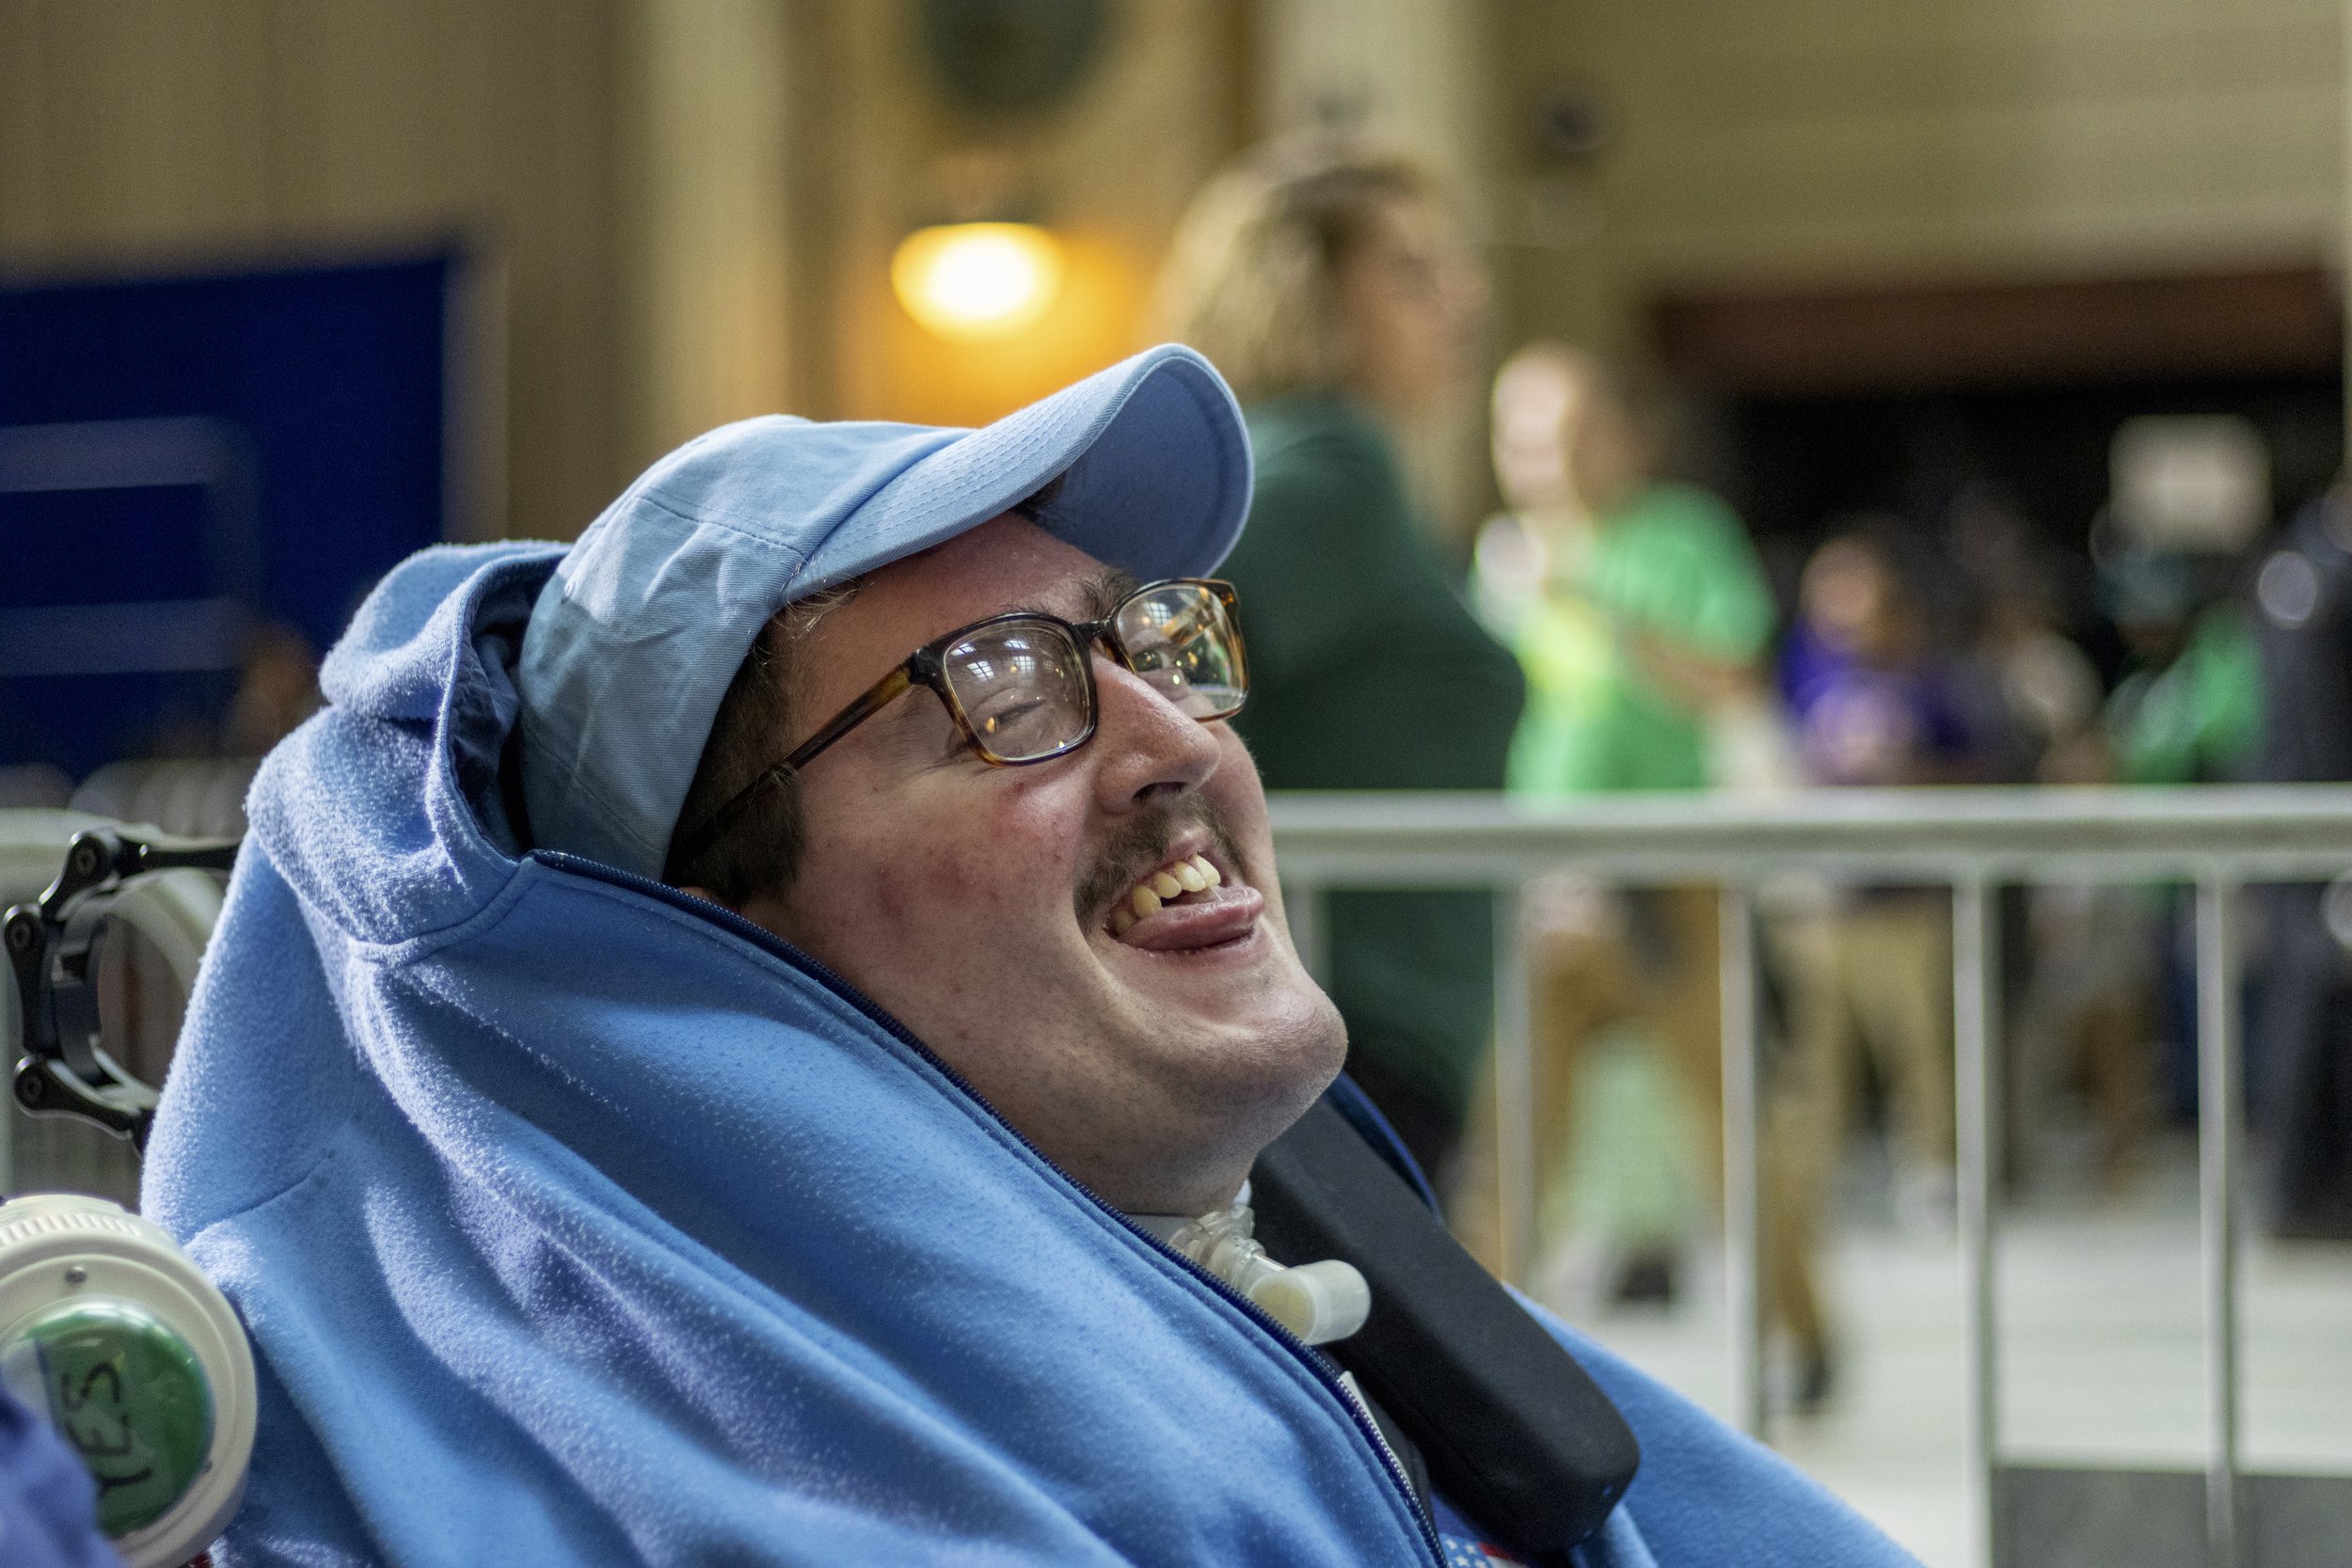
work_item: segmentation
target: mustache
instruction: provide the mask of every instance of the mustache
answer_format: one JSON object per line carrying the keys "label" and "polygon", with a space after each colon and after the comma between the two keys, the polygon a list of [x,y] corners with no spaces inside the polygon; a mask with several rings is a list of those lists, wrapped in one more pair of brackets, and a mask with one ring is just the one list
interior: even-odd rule
{"label": "mustache", "polygon": [[1078,884],[1073,909],[1081,924],[1087,923],[1146,873],[1167,863],[1173,841],[1184,831],[1196,825],[1207,829],[1228,863],[1239,871],[1242,862],[1235,840],[1216,803],[1201,794],[1189,793],[1172,803],[1149,805],[1113,833],[1094,869]]}

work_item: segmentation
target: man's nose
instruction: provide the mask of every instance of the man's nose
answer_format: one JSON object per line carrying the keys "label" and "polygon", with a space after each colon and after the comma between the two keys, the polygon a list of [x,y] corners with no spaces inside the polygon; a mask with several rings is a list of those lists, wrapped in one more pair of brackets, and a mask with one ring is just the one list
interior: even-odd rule
{"label": "man's nose", "polygon": [[1214,773],[1222,756],[1217,741],[1203,723],[1182,711],[1155,689],[1116,660],[1097,655],[1094,666],[1098,695],[1098,729],[1091,745],[1103,755],[1096,776],[1100,804],[1105,812],[1120,812],[1157,795],[1180,795],[1200,787]]}

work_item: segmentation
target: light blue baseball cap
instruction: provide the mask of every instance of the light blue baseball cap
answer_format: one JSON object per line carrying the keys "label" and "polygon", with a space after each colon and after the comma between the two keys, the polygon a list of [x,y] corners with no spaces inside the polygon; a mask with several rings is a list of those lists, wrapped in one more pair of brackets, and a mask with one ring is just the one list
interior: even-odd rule
{"label": "light blue baseball cap", "polygon": [[1007,511],[1061,475],[1063,482],[1036,520],[1052,534],[1142,579],[1209,573],[1227,554],[1245,522],[1252,481],[1247,432],[1230,389],[1202,356],[1168,344],[1138,355],[977,431],[882,422],[817,423],[780,415],[748,420],[707,433],[660,459],[590,526],[562,561],[532,609],[516,673],[525,800],[535,843],[656,878],[721,700],[764,624],[785,604],[942,543]]}

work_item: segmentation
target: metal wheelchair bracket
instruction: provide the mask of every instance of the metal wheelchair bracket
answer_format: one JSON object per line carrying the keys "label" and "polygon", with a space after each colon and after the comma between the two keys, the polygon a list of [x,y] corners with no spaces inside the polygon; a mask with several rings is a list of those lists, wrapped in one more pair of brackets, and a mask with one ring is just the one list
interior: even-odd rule
{"label": "metal wheelchair bracket", "polygon": [[97,988],[99,957],[113,903],[137,878],[181,869],[228,872],[233,864],[237,841],[176,841],[126,829],[84,830],[71,840],[60,875],[38,900],[14,906],[0,923],[23,1015],[23,1055],[12,1075],[16,1101],[30,1115],[74,1117],[128,1138],[143,1151],[157,1092],[120,1067],[104,1050]]}

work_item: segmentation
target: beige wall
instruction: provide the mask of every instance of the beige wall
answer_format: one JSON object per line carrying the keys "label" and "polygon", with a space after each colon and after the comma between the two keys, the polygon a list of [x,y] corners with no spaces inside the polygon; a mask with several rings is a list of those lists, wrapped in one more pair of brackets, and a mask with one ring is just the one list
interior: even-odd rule
{"label": "beige wall", "polygon": [[791,198],[796,169],[794,122],[800,111],[792,10],[776,0],[634,0],[625,39],[630,69],[624,82],[622,170],[628,216],[624,252],[637,378],[631,387],[634,431],[647,457],[720,423],[795,405],[790,315],[801,269],[794,265]]}
{"label": "beige wall", "polygon": [[[927,80],[903,0],[0,0],[0,273],[17,277],[396,250],[463,233],[501,261],[502,287],[474,303],[499,342],[472,445],[504,483],[466,499],[458,529],[568,535],[663,445],[717,421],[767,408],[950,420],[982,420],[1133,348],[1162,244],[1197,182],[1258,130],[1289,127],[1337,103],[1458,175],[1497,257],[1499,348],[1543,331],[1626,346],[1659,289],[2096,275],[2301,260],[2340,250],[2344,48],[2337,0],[1120,0],[1107,55],[1073,103],[1040,119],[997,127],[959,119]],[[888,295],[889,248],[928,213],[941,158],[977,146],[1010,156],[1072,248],[1074,271],[1060,308],[1029,342],[959,350],[926,338]],[[1540,87],[1589,78],[1618,119],[1614,143],[1583,164],[1547,162],[1533,150],[1526,107]],[[1428,467],[1455,522],[1479,504],[1473,442],[1450,442]]]}
{"label": "beige wall", "polygon": [[[904,0],[0,0],[0,275],[21,277],[398,252],[462,234],[495,259],[494,286],[469,303],[493,347],[467,431],[477,465],[506,476],[459,509],[458,532],[575,533],[646,459],[720,421],[771,409],[964,422],[988,419],[1132,351],[1147,332],[1142,310],[1166,237],[1198,182],[1240,144],[1251,114],[1246,0],[1120,0],[1105,54],[1069,105],[1005,126],[963,121],[927,79]],[[921,333],[887,292],[887,258],[899,237],[927,215],[941,157],[977,146],[1009,155],[1068,245],[1073,267],[1062,301],[1030,340],[996,349],[952,348]]]}
{"label": "beige wall", "polygon": [[1497,0],[1496,83],[1515,115],[1542,83],[1579,77],[1595,83],[1618,121],[1616,141],[1584,166],[1545,164],[1516,127],[1503,140],[1497,187],[1512,309],[1524,328],[1622,334],[1637,298],[1654,289],[2128,274],[2312,259],[2339,251],[2344,143],[2342,6],[2334,0]]}
{"label": "beige wall", "polygon": [[628,423],[615,150],[621,6],[606,0],[0,0],[0,271],[16,277],[396,252],[462,234],[495,259],[503,280],[470,302],[498,356],[477,386],[489,404],[469,423],[468,457],[505,480],[462,496],[457,531],[570,535],[625,482],[635,449]]}
{"label": "beige wall", "polygon": [[[1483,236],[1493,230],[1498,118],[1489,75],[1497,47],[1490,5],[1471,0],[1257,0],[1251,8],[1259,120],[1272,134],[1291,133],[1320,126],[1348,129],[1406,151],[1439,175],[1459,203],[1469,230]],[[1396,430],[1409,483],[1424,513],[1446,539],[1464,546],[1491,501],[1483,378],[1473,378],[1410,429]]]}
{"label": "beige wall", "polygon": [[1255,73],[1262,123],[1278,133],[1333,121],[1351,125],[1406,150],[1440,172],[1475,209],[1485,201],[1492,127],[1486,72],[1494,43],[1487,6],[1461,0],[1255,0],[1252,42],[1259,56]]}
{"label": "beige wall", "polygon": [[[1239,144],[1240,32],[1234,0],[1127,0],[1116,8],[1104,54],[1069,103],[1039,116],[994,124],[960,116],[933,87],[916,46],[909,6],[831,0],[803,56],[823,61],[796,128],[796,152],[819,173],[817,189],[803,191],[803,264],[826,268],[818,288],[828,316],[808,354],[827,368],[808,392],[818,413],[961,424],[988,420],[1134,351],[1149,334],[1147,300],[1165,243],[1192,191]],[[1006,167],[1067,248],[1069,272],[1060,298],[1041,325],[1021,341],[961,347],[933,340],[902,312],[889,291],[888,257],[905,232],[942,213],[943,161],[976,151]]]}

